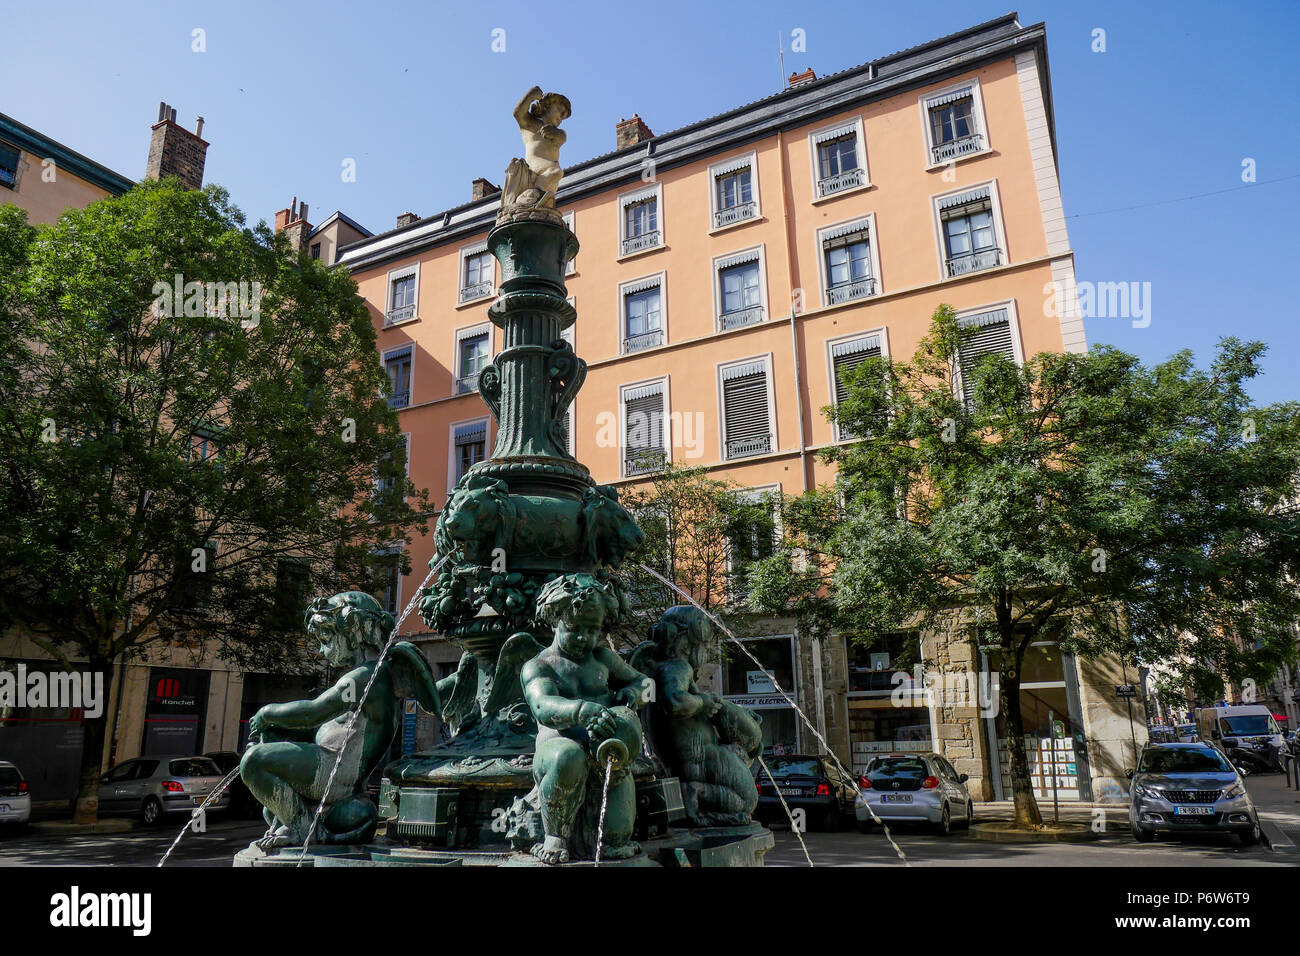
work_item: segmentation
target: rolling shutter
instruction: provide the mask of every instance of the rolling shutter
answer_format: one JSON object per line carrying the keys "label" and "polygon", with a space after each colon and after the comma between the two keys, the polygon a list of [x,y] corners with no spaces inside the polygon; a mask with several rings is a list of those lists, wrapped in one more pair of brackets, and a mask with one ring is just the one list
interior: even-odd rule
{"label": "rolling shutter", "polygon": [[961,345],[960,362],[963,398],[969,408],[974,408],[975,389],[974,373],[983,357],[992,354],[1004,355],[1008,360],[1015,361],[1015,352],[1007,309],[999,309],[962,318],[959,324],[965,328],[975,328],[974,334]]}
{"label": "rolling shutter", "polygon": [[[844,383],[846,373],[856,368],[867,359],[879,357],[882,353],[880,336],[874,335],[848,342],[840,343],[832,346],[832,360],[835,380],[834,382],[836,405],[842,404],[847,398],[847,392]],[[841,424],[837,426],[841,441],[856,437],[847,427]]]}
{"label": "rolling shutter", "polygon": [[761,453],[771,450],[771,425],[769,417],[766,365],[762,362],[753,362],[723,370],[723,392],[727,456],[731,457]]}

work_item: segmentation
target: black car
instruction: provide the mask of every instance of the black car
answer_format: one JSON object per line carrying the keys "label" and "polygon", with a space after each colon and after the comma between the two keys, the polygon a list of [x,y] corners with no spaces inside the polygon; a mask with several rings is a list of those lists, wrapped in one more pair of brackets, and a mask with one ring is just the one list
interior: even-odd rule
{"label": "black car", "polygon": [[[230,797],[230,812],[232,816],[253,818],[262,816],[262,807],[253,796],[240,776],[236,776],[227,787]],[[240,762],[242,754],[231,751],[210,752],[203,755],[217,764],[223,775],[231,772]]]}
{"label": "black car", "polygon": [[782,805],[782,799],[791,811],[803,809],[808,826],[832,830],[838,829],[843,821],[852,819],[856,792],[832,760],[812,755],[789,755],[785,756],[766,756],[764,760],[771,772],[771,778],[755,762],[756,784],[759,797],[755,815],[765,822],[785,822],[789,819]]}

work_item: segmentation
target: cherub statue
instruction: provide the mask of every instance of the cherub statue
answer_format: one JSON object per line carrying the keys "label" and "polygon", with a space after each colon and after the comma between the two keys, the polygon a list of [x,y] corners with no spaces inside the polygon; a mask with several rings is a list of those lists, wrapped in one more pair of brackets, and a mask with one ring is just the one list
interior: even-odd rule
{"label": "cherub statue", "polygon": [[533,855],[549,865],[594,856],[597,822],[606,770],[610,777],[601,856],[605,859],[625,859],[641,849],[631,838],[635,816],[635,784],[628,767],[641,753],[642,734],[636,711],[650,696],[652,683],[601,642],[603,631],[617,619],[621,603],[613,586],[586,572],[556,577],[543,588],[537,598],[537,618],[554,629],[554,641],[525,665],[521,675],[525,698],[539,726],[533,768],[536,787],[527,800],[539,806],[545,839],[531,848]]}
{"label": "cherub statue", "polygon": [[513,114],[519,126],[525,149],[525,159],[513,159],[507,168],[499,221],[514,218],[544,218],[561,220],[555,209],[555,194],[563,174],[559,161],[559,150],[568,137],[558,124],[572,115],[570,101],[560,93],[543,93],[540,87],[534,85],[519,101]]}
{"label": "cherub statue", "polygon": [[[367,593],[349,591],[313,601],[304,616],[307,631],[320,642],[320,653],[332,665],[348,668],[347,673],[317,699],[265,705],[249,721],[250,744],[241,762],[241,777],[262,805],[269,830],[256,844],[264,849],[303,844],[336,761],[338,766],[313,840],[328,844],[362,843],[372,838],[378,818],[377,808],[366,792],[366,780],[386,755],[397,731],[403,698],[415,698],[427,713],[441,711],[439,690],[428,665],[418,650],[407,641],[393,645],[379,668],[377,660],[367,660],[367,651],[380,652],[395,625],[394,619]],[[360,706],[350,733],[348,722]],[[373,674],[375,682],[361,700]]]}

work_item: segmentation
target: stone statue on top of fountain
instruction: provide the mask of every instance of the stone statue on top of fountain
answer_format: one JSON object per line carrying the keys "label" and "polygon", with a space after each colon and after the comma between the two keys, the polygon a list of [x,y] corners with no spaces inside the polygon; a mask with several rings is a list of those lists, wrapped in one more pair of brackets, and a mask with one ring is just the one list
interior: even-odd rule
{"label": "stone statue on top of fountain", "polygon": [[555,194],[563,174],[559,161],[559,150],[568,137],[558,124],[572,115],[571,103],[560,93],[543,93],[540,87],[534,86],[524,95],[516,106],[513,115],[519,126],[525,149],[525,158],[512,160],[506,170],[498,223],[520,219],[540,219],[561,222],[562,218],[555,208]]}
{"label": "stone statue on top of fountain", "polygon": [[537,601],[538,620],[554,628],[554,641],[524,666],[521,676],[525,697],[538,724],[533,772],[536,787],[521,803],[539,810],[545,838],[531,847],[531,853],[547,865],[594,857],[606,771],[610,774],[601,856],[608,860],[625,859],[640,851],[632,838],[636,808],[635,784],[629,767],[642,753],[642,730],[636,712],[652,695],[652,682],[601,642],[606,628],[615,622],[623,605],[616,586],[587,573],[572,573],[552,580],[540,591]]}

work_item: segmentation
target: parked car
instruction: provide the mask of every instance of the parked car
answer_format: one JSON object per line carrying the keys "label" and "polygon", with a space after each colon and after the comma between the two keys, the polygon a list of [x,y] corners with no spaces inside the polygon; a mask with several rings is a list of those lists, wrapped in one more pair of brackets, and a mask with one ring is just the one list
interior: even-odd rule
{"label": "parked car", "polygon": [[1171,742],[1196,742],[1200,739],[1196,723],[1177,724],[1175,740]]}
{"label": "parked car", "polygon": [[[237,816],[251,818],[262,816],[263,807],[253,796],[241,776],[236,776],[228,786],[231,813]],[[234,751],[218,751],[203,755],[214,762],[223,775],[228,774],[240,764],[242,755]]]}
{"label": "parked car", "polygon": [[860,831],[869,832],[877,817],[884,822],[905,821],[930,823],[941,835],[949,835],[955,822],[967,828],[974,819],[973,801],[965,785],[968,775],[957,773],[946,759],[935,753],[897,753],[874,757],[859,780],[860,792],[855,802],[855,814]]}
{"label": "parked car", "polygon": [[828,830],[838,829],[841,822],[852,814],[855,791],[832,760],[810,755],[787,755],[764,758],[771,772],[770,780],[756,762],[756,785],[759,797],[755,813],[761,820],[786,820],[781,798],[791,810],[803,809],[809,824]]}
{"label": "parked car", "polygon": [[[145,757],[129,760],[111,769],[101,777],[99,792],[99,810],[101,815],[138,815],[146,825],[159,824],[166,814],[188,814],[201,804],[224,776],[212,759],[201,756],[179,756],[175,757]],[[229,786],[207,806],[209,811],[221,811],[228,808],[230,801]]]}
{"label": "parked car", "polygon": [[1261,839],[1258,815],[1241,776],[1222,751],[1210,744],[1199,742],[1148,745],[1143,751],[1137,768],[1128,772],[1131,781],[1130,800],[1131,833],[1138,842],[1151,842],[1157,833],[1216,832],[1236,833],[1243,845],[1254,845]]}
{"label": "parked car", "polygon": [[31,810],[31,796],[28,783],[16,765],[6,761],[0,761],[0,830],[24,829],[30,820]]}

